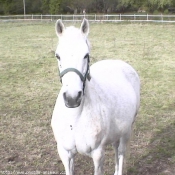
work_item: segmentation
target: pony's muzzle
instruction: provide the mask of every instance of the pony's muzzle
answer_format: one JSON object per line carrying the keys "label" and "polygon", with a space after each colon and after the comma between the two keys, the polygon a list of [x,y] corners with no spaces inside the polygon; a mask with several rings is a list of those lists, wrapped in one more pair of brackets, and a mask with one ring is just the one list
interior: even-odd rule
{"label": "pony's muzzle", "polygon": [[79,91],[76,96],[73,97],[71,96],[66,92],[63,93],[63,97],[66,107],[70,108],[74,108],[78,107],[81,103],[82,95],[82,91]]}

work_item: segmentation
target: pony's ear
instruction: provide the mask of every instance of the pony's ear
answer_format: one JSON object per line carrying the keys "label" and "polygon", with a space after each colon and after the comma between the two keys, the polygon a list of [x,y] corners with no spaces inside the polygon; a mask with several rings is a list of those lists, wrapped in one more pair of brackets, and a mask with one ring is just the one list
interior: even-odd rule
{"label": "pony's ear", "polygon": [[89,24],[88,20],[84,18],[81,24],[81,25],[80,29],[83,34],[87,36],[89,32]]}
{"label": "pony's ear", "polygon": [[57,36],[60,37],[63,33],[65,28],[63,23],[62,23],[61,19],[60,19],[56,21],[55,28]]}

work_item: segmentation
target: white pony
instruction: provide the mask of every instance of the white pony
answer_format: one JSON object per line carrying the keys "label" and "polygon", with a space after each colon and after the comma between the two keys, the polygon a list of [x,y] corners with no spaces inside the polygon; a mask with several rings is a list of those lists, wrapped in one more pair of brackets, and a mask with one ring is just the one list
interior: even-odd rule
{"label": "white pony", "polygon": [[87,38],[89,31],[89,25],[88,20],[84,19],[79,30],[78,28],[72,27],[65,28],[61,20],[56,21],[56,33],[59,38],[59,43],[56,52],[62,85],[62,87],[58,96],[53,113],[51,124],[57,144],[58,153],[64,165],[65,169],[66,175],[74,175],[74,157],[77,152],[92,157],[94,164],[94,175],[103,175],[103,171],[104,149],[107,144],[112,144],[114,148],[116,163],[114,175],[122,175],[123,163],[127,144],[129,140],[132,131],[132,127],[139,108],[140,98],[140,83],[138,75],[132,67],[126,63],[120,60],[106,60],[100,61],[94,64],[89,68],[89,46]]}

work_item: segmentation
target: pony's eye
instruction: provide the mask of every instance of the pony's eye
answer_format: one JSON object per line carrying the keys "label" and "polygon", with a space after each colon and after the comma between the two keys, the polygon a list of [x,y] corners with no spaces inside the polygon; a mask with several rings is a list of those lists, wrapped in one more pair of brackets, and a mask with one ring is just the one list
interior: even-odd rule
{"label": "pony's eye", "polygon": [[84,58],[84,59],[88,59],[89,58],[89,54],[87,53]]}
{"label": "pony's eye", "polygon": [[57,54],[55,55],[58,60],[60,60],[60,56]]}

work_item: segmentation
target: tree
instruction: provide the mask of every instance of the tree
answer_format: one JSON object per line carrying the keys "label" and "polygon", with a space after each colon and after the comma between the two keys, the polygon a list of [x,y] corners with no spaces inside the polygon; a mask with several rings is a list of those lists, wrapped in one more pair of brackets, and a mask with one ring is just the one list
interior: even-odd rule
{"label": "tree", "polygon": [[163,11],[169,7],[173,5],[173,0],[147,0],[145,4],[148,9],[150,12],[154,12],[155,10],[159,11]]}
{"label": "tree", "polygon": [[10,14],[23,14],[24,12],[23,1],[21,0],[19,1],[13,1],[13,2]]}
{"label": "tree", "polygon": [[[76,12],[78,13],[82,13],[83,9],[86,9],[86,12],[91,13],[105,13],[120,12],[136,11],[140,8],[147,10],[149,12],[154,12],[155,10],[164,12],[166,10],[170,7],[175,7],[175,0],[25,0],[26,8],[26,12],[27,14],[36,13],[41,13],[45,14],[52,13],[50,14],[66,13],[70,13],[72,14]],[[23,4],[23,0],[0,0],[0,14],[22,14],[24,13]]]}
{"label": "tree", "polygon": [[61,11],[60,6],[62,2],[62,0],[50,0],[49,7],[49,12],[52,14],[57,14]]}
{"label": "tree", "polygon": [[30,13],[41,13],[42,11],[41,6],[42,8],[42,4],[41,0],[34,0],[31,5]]}
{"label": "tree", "polygon": [[1,0],[1,2],[4,14],[10,14],[11,9],[12,5],[12,0]]}
{"label": "tree", "polygon": [[51,0],[41,0],[41,5],[42,3],[41,7],[42,13],[45,14],[49,13],[49,1]]}

